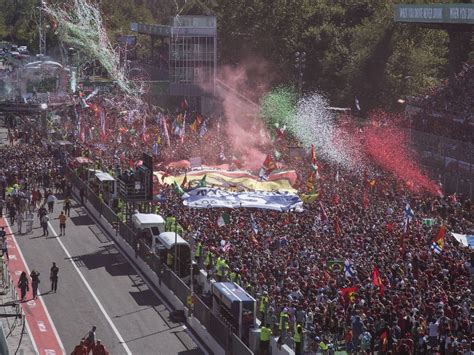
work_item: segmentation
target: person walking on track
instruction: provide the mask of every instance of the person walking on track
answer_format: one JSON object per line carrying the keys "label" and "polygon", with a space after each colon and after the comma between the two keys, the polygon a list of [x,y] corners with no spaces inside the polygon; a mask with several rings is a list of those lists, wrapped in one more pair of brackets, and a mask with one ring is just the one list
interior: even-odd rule
{"label": "person walking on track", "polygon": [[33,299],[37,299],[38,293],[38,288],[40,281],[39,277],[40,273],[33,269],[30,274],[31,280],[32,291],[33,295]]}
{"label": "person walking on track", "polygon": [[66,222],[67,218],[63,211],[61,211],[60,215],[58,217],[60,224],[60,235],[65,235]]}
{"label": "person walking on track", "polygon": [[84,336],[85,342],[85,344],[88,350],[87,351],[88,354],[91,351],[93,351],[96,345],[96,326],[93,326],[89,332]]}
{"label": "person walking on track", "polygon": [[50,271],[51,290],[51,292],[57,292],[58,276],[59,268],[57,267],[55,262],[53,262]]}
{"label": "person walking on track", "polygon": [[40,222],[41,220],[41,226],[43,229],[43,235],[41,236],[49,236],[48,224],[49,220],[49,216],[46,214],[42,216]]}
{"label": "person walking on track", "polygon": [[71,203],[71,201],[69,197],[65,197],[67,198],[64,201],[64,211],[66,216],[69,217],[70,217]]}
{"label": "person walking on track", "polygon": [[23,271],[20,276],[17,287],[20,288],[21,294],[21,301],[24,301],[26,294],[29,290],[29,283],[26,272],[24,271]]}
{"label": "person walking on track", "polygon": [[80,344],[76,346],[71,354],[72,355],[86,355],[88,354],[86,345],[85,344],[84,339],[81,339]]}
{"label": "person walking on track", "polygon": [[106,349],[105,346],[100,342],[102,341],[98,339],[96,344],[93,350],[92,354],[95,355],[109,355],[109,353]]}
{"label": "person walking on track", "polygon": [[53,213],[54,209],[54,204],[57,199],[52,193],[50,193],[47,198],[48,209],[49,213]]}

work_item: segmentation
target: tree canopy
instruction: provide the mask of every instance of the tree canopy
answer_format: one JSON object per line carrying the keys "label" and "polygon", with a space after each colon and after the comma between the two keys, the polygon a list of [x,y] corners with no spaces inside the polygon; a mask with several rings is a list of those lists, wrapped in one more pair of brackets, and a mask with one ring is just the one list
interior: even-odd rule
{"label": "tree canopy", "polygon": [[[189,0],[185,4],[184,0],[98,0],[102,8],[107,28],[112,35],[129,32],[129,23],[135,21],[167,24],[169,16],[177,15],[214,13],[218,20],[218,51],[219,65],[236,65],[244,59],[251,58],[268,62],[275,71],[276,84],[291,85],[296,83],[298,75],[295,65],[295,53],[304,51],[306,55],[306,65],[303,72],[303,89],[308,92],[316,89],[326,94],[334,105],[351,106],[357,96],[364,110],[378,106],[391,107],[398,98],[424,92],[447,76],[447,67],[449,39],[446,32],[410,24],[396,24],[393,20],[393,5],[405,1],[379,0],[338,0],[326,1],[292,0]],[[38,0],[0,0],[0,39],[25,44],[34,50],[37,46],[37,35],[34,12]],[[467,46],[462,49],[468,56],[472,46]],[[49,32],[48,36],[54,44],[54,34]],[[68,0],[54,0],[59,3]],[[146,45],[141,48],[146,51]]]}

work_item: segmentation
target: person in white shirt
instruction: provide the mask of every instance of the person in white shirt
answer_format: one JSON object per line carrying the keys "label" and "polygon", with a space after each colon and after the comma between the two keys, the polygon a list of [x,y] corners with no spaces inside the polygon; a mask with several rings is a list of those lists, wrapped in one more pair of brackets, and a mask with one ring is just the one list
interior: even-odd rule
{"label": "person in white shirt", "polygon": [[439,331],[439,323],[434,319],[432,319],[429,323],[428,327],[429,343],[431,349],[436,348],[438,345]]}

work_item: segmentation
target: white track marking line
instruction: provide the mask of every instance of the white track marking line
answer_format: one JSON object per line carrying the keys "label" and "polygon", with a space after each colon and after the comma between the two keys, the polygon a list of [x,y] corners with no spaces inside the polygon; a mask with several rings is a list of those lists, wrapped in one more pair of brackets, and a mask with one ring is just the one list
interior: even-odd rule
{"label": "white track marking line", "polygon": [[131,351],[125,342],[123,338],[107,313],[105,309],[94,292],[74,261],[71,255],[61,240],[52,226],[50,221],[48,225],[56,239],[60,245],[71,262],[76,271],[79,275],[81,279],[99,307],[104,316],[119,340],[119,341],[124,348],[127,354],[131,355],[132,353]]}
{"label": "white track marking line", "polygon": [[[156,286],[148,282],[144,272],[136,265],[132,258],[130,258],[124,250],[122,253],[121,247],[115,242],[114,237],[110,236],[108,231],[97,221],[98,217],[94,215],[84,206],[87,214],[94,222],[103,233],[107,235],[108,239],[115,245],[120,254],[126,259],[128,263],[136,272],[138,277],[140,277],[147,287],[155,296],[170,313],[172,309],[171,304],[155,290]],[[206,355],[209,355],[209,352],[207,351],[203,341],[196,337],[194,335],[187,327],[185,323],[181,323],[184,330],[191,338],[202,352]],[[122,238],[120,235],[118,237]]]}
{"label": "white track marking line", "polygon": [[[51,325],[53,331],[56,337],[62,352],[66,354],[65,350],[56,328],[52,320],[48,310],[45,303],[42,299],[38,297],[38,299],[43,305],[47,318]],[[5,224],[9,228],[12,239],[17,247],[16,248],[26,268],[28,275],[31,273],[26,260],[23,255],[20,247],[16,239],[8,220],[4,217]],[[26,326],[34,347],[35,351],[39,354],[37,346],[32,336],[28,322],[26,322]],[[42,295],[38,289],[38,296]]]}

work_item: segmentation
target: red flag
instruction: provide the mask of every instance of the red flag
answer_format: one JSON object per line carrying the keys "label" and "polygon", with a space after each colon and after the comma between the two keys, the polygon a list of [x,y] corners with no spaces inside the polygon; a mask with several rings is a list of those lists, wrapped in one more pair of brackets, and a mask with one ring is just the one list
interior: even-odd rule
{"label": "red flag", "polygon": [[181,109],[184,110],[188,110],[188,103],[186,99],[185,97],[181,103]]}
{"label": "red flag", "polygon": [[383,354],[384,353],[387,351],[388,339],[388,332],[389,331],[385,330],[380,334],[379,338],[380,342],[380,350]]}
{"label": "red flag", "polygon": [[378,286],[380,289],[380,294],[383,298],[384,294],[384,286],[377,267],[375,265],[372,274],[373,285],[376,286]]}
{"label": "red flag", "polygon": [[351,286],[353,287],[348,287],[340,289],[339,291],[345,302],[354,302],[355,300],[355,293],[356,293],[358,289],[357,286]]}
{"label": "red flag", "polygon": [[433,242],[437,243],[436,242],[444,240],[446,232],[446,226],[442,225],[443,226],[440,226],[436,236],[433,241]]}
{"label": "red flag", "polygon": [[263,164],[263,166],[265,169],[267,174],[269,173],[277,168],[276,164],[273,160],[273,158],[271,154],[268,154]]}

